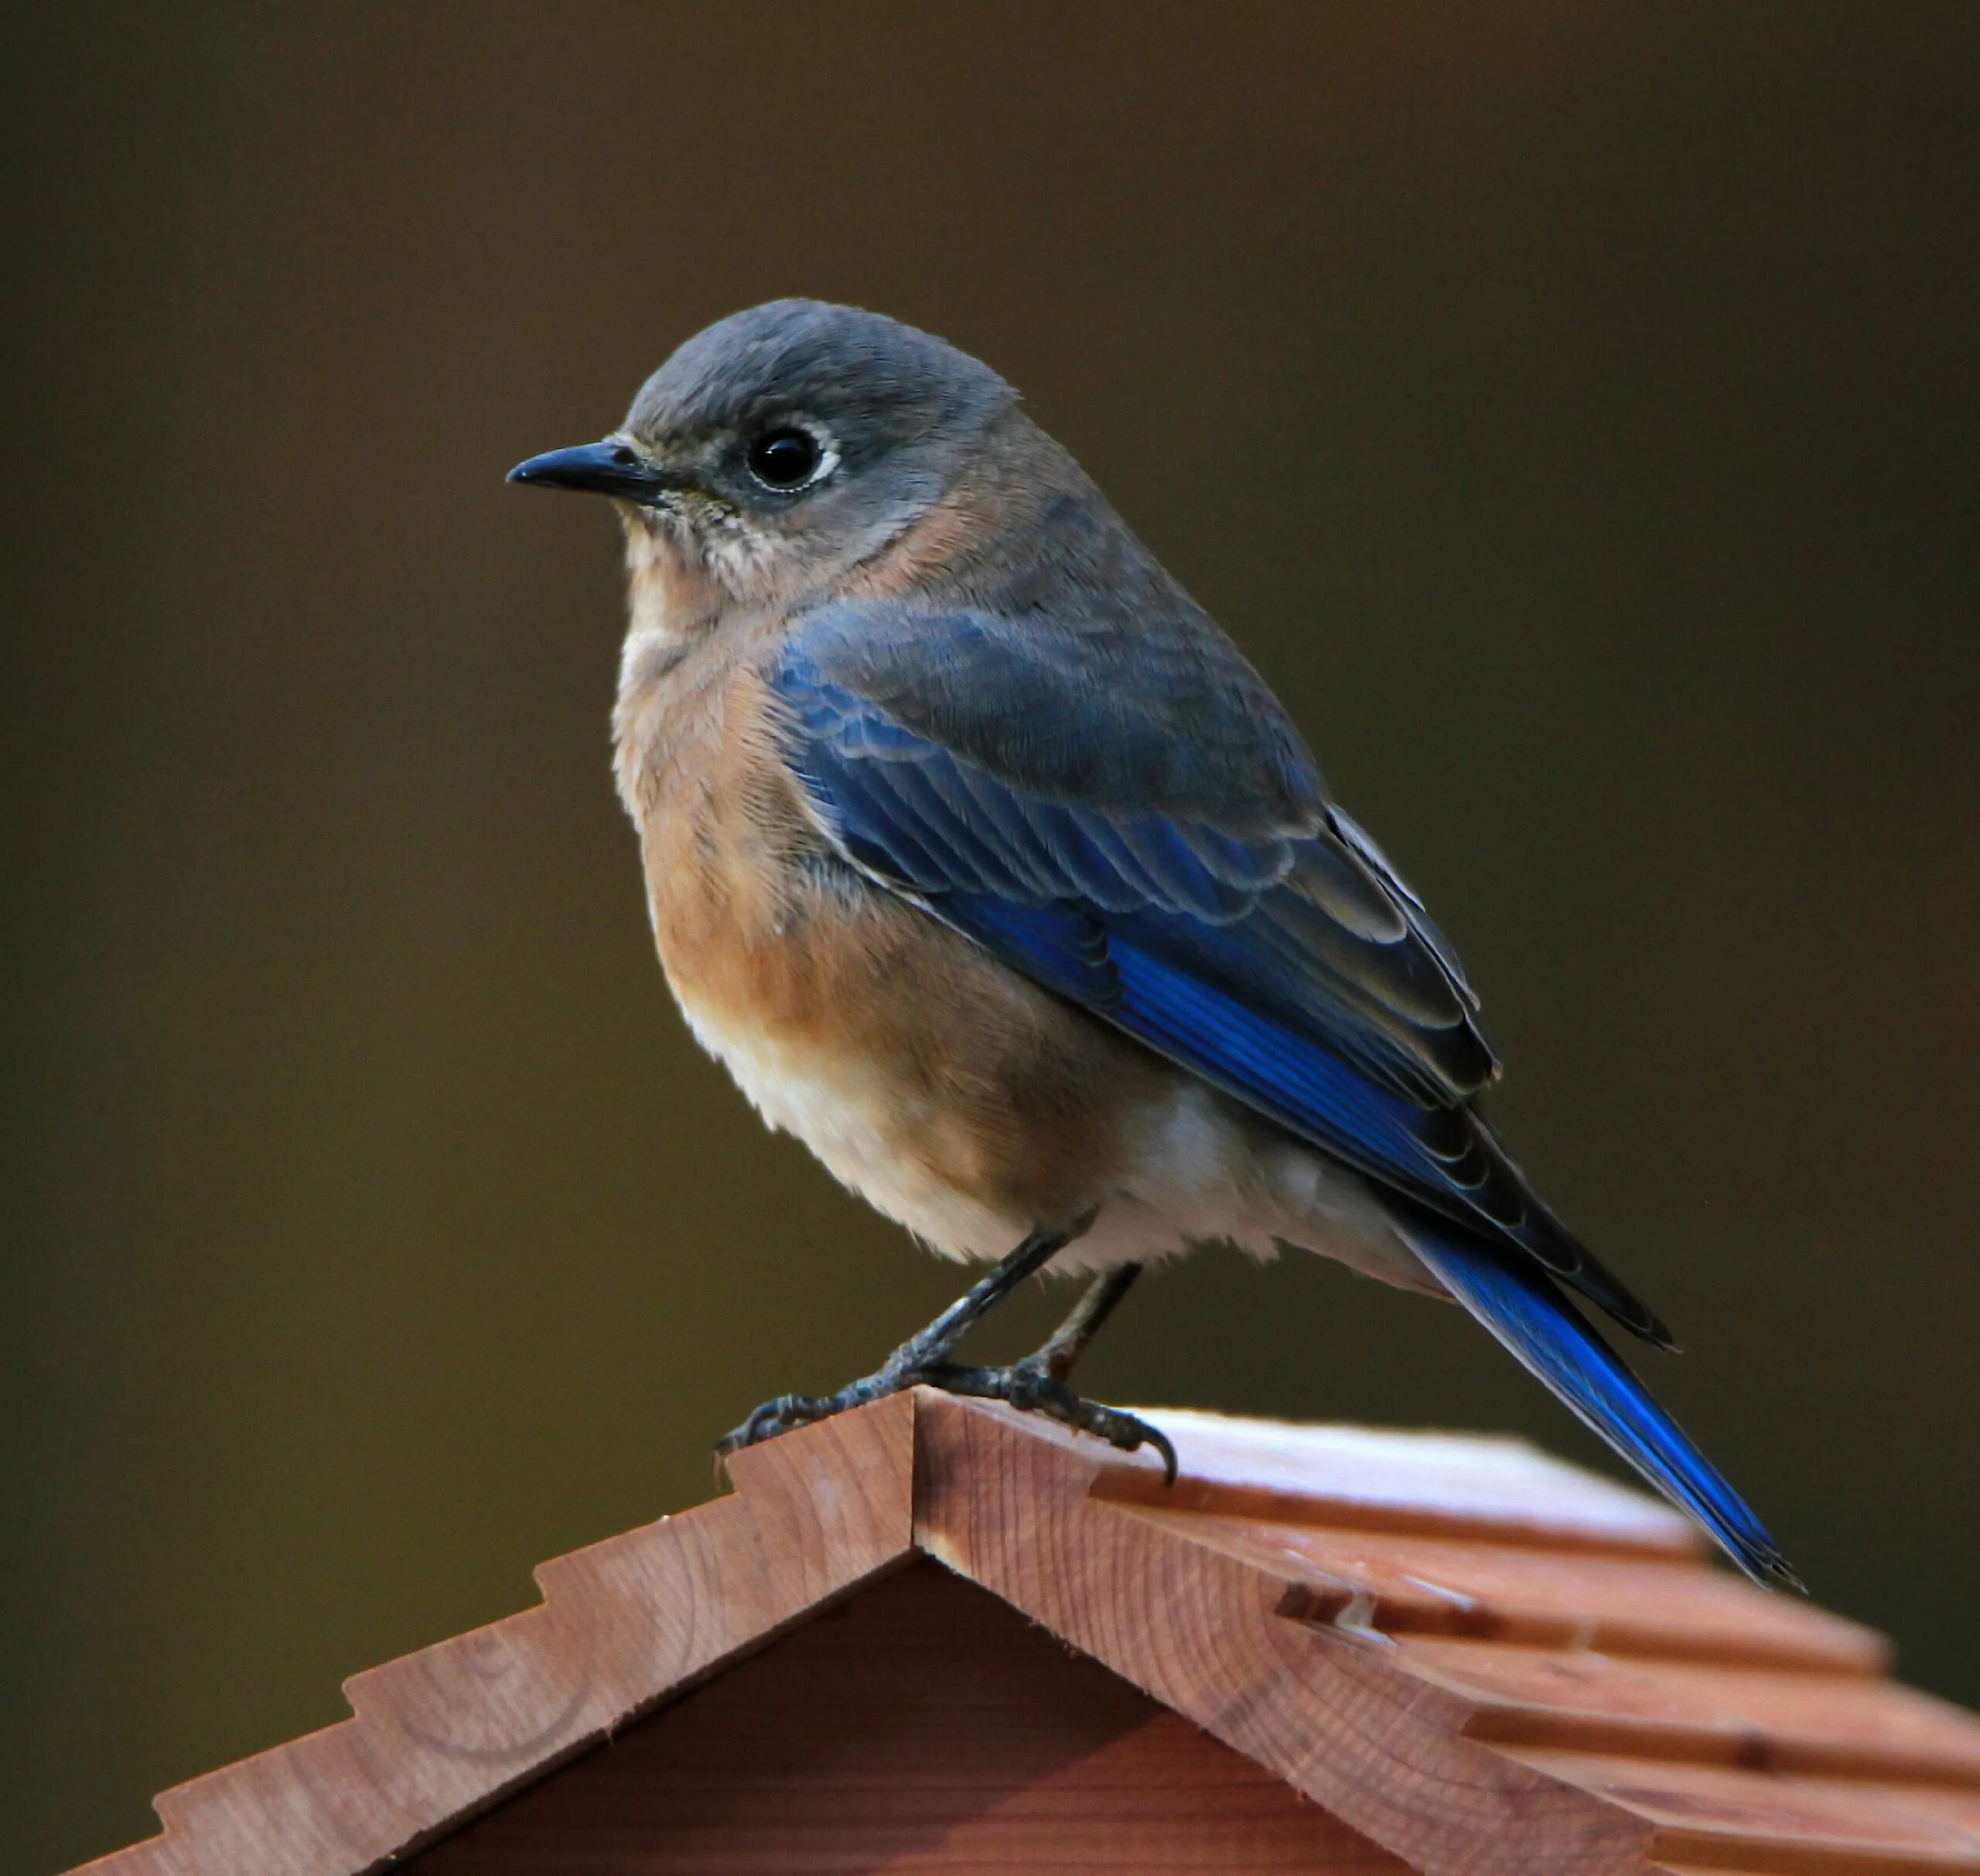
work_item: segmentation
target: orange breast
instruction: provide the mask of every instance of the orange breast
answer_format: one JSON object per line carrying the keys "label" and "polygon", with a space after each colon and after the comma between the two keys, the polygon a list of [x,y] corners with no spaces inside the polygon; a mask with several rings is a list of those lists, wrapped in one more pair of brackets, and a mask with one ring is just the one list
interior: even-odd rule
{"label": "orange breast", "polygon": [[1152,1092],[1157,1068],[1142,1052],[840,861],[811,820],[779,752],[774,720],[760,678],[744,667],[695,685],[691,677],[640,760],[631,796],[640,824],[656,941],[671,984],[697,1035],[727,1062],[768,1119],[801,1135],[841,1176],[897,1216],[921,1202],[900,1195],[938,1188],[996,1220],[981,1227],[1000,1234],[1084,1212],[1118,1155],[1113,1134],[1122,1106]]}

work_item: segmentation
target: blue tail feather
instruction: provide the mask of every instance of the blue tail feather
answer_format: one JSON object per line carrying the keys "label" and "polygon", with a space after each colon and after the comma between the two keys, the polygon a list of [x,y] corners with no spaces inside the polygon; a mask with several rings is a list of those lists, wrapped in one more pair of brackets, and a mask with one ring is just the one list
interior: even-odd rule
{"label": "blue tail feather", "polygon": [[1398,1223],[1415,1252],[1448,1290],[1569,1408],[1664,1494],[1699,1521],[1747,1574],[1762,1582],[1801,1588],[1786,1560],[1742,1499],[1544,1274],[1419,1213]]}

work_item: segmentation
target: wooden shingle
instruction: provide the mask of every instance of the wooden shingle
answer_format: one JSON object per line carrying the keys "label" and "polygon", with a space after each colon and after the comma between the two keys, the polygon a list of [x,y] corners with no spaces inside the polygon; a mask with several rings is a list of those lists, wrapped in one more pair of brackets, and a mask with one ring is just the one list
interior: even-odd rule
{"label": "wooden shingle", "polygon": [[1182,1453],[1183,1479],[995,1406],[917,1391],[738,1455],[733,1494],[543,1566],[541,1605],[354,1678],[350,1720],[165,1793],[163,1835],[87,1867],[97,1876],[351,1876],[407,1860],[432,1876],[522,1867],[606,1876],[759,1869],[925,1871],[1035,1867],[1046,1845],[1065,1868],[1415,1870],[1449,1876],[1980,1871],[1980,1719],[1890,1681],[1879,1637],[1808,1604],[1759,1590],[1707,1563],[1689,1525],[1657,1503],[1513,1442],[1154,1414]]}

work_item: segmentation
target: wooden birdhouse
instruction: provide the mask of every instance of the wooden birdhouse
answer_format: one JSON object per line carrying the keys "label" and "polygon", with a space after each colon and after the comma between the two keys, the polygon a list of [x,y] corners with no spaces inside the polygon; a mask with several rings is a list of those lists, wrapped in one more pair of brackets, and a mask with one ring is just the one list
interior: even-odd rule
{"label": "wooden birdhouse", "polygon": [[541,1605],[355,1677],[352,1719],[164,1794],[164,1835],[88,1866],[93,1876],[349,1876],[390,1867],[432,1876],[662,1876],[662,1873],[1415,1871],[1514,1875],[1980,1871],[1980,1720],[1883,1679],[1884,1645],[1862,1628],[1709,1567],[1690,1526],[1660,1506],[1515,1443],[1159,1414],[1183,1456],[1182,1479],[1038,1421],[924,1391],[896,1397],[738,1456],[733,1494],[544,1565]]}

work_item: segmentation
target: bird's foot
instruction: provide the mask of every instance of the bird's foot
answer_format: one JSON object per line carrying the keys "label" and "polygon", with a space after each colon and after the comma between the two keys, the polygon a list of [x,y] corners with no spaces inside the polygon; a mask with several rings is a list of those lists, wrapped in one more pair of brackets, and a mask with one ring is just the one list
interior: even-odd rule
{"label": "bird's foot", "polygon": [[947,1363],[932,1366],[914,1378],[919,1382],[951,1393],[1002,1401],[1021,1411],[1036,1412],[1126,1452],[1150,1446],[1162,1458],[1166,1483],[1175,1485],[1179,1463],[1173,1443],[1159,1428],[1129,1413],[1076,1396],[1054,1369],[1047,1350],[1004,1367],[978,1367]]}
{"label": "bird's foot", "polygon": [[714,1450],[719,1463],[738,1451],[878,1400],[914,1384],[920,1375],[889,1363],[879,1370],[825,1396],[783,1394],[761,1404],[741,1424],[718,1440]]}
{"label": "bird's foot", "polygon": [[1074,1394],[1043,1352],[1004,1367],[984,1367],[945,1362],[896,1368],[893,1363],[828,1396],[783,1395],[765,1402],[715,1445],[719,1462],[740,1450],[918,1384],[955,1394],[1002,1401],[1021,1411],[1036,1412],[1126,1452],[1150,1446],[1162,1458],[1166,1482],[1174,1485],[1179,1464],[1173,1445],[1159,1428],[1132,1414]]}
{"label": "bird's foot", "polygon": [[[828,1396],[780,1396],[762,1404],[715,1445],[718,1467],[736,1451],[875,1400],[933,1377],[958,1342],[1022,1281],[1042,1268],[1057,1251],[1087,1229],[1093,1216],[1089,1213],[1067,1228],[1037,1227],[961,1298],[894,1351],[879,1369]],[[1055,1375],[1066,1373],[1112,1303],[1095,1308],[1091,1297],[1037,1359],[1052,1358]],[[1132,1279],[1132,1266],[1128,1277],[1111,1278],[1115,1296]]]}

